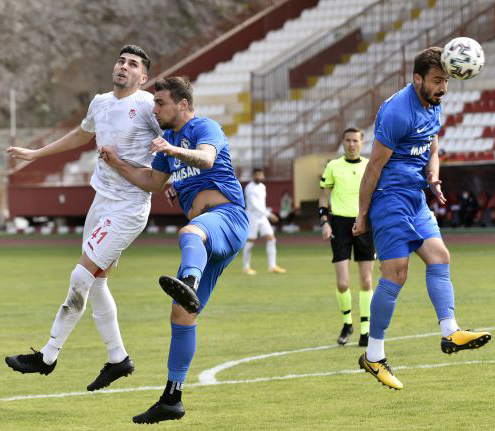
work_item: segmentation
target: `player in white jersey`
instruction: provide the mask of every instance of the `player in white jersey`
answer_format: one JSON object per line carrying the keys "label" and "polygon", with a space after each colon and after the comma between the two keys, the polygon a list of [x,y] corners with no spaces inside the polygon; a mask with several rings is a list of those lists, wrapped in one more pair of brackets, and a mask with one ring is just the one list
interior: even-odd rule
{"label": "player in white jersey", "polygon": [[[8,366],[22,373],[50,374],[56,366],[59,351],[84,312],[88,299],[91,305],[95,323],[108,351],[108,360],[98,376],[86,389],[90,391],[101,389],[120,377],[131,374],[134,370],[134,365],[125,350],[118,326],[116,305],[107,284],[107,276],[112,265],[116,263],[122,251],[127,248],[146,226],[150,208],[151,194],[133,185],[100,159],[91,178],[91,185],[97,192],[86,218],[83,236],[83,254],[71,275],[69,291],[64,303],[60,307],[53,323],[49,341],[39,352],[34,350],[32,354],[11,356],[6,358]],[[95,136],[98,149],[104,146],[114,147],[121,158],[138,167],[150,167],[153,156],[148,153],[151,141],[162,134],[153,112],[153,97],[151,93],[141,91],[140,87],[147,81],[150,61],[143,49],[133,45],[126,45],[121,50],[113,71],[113,92],[95,96],[81,125],[62,138],[38,150],[31,150],[12,146],[6,150],[12,157],[29,161],[79,147],[87,143]]]}
{"label": "player in white jersey", "polygon": [[257,273],[250,265],[251,255],[255,240],[260,235],[262,239],[266,241],[266,250],[268,261],[268,271],[272,273],[285,273],[286,269],[279,267],[276,263],[276,239],[270,221],[277,223],[278,217],[266,208],[266,187],[263,183],[265,178],[263,169],[255,168],[253,171],[252,181],[247,184],[244,190],[246,205],[246,210],[249,220],[249,236],[243,251],[243,273],[247,275],[256,275]]}

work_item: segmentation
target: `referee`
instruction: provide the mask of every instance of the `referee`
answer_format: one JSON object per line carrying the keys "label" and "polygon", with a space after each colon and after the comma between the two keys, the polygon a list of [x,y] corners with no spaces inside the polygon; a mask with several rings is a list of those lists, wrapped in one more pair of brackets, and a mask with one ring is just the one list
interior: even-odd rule
{"label": "referee", "polygon": [[[367,346],[368,342],[369,328],[370,306],[372,295],[372,274],[375,255],[371,231],[354,238],[352,228],[358,212],[359,186],[368,160],[360,155],[363,143],[363,133],[360,129],[349,127],[343,133],[343,144],[345,155],[328,163],[323,173],[320,183],[321,191],[319,201],[319,217],[322,228],[322,236],[324,240],[330,239],[333,255],[332,261],[335,265],[337,284],[336,296],[343,319],[343,327],[337,341],[341,346],[346,344],[354,330],[352,323],[351,308],[351,293],[349,289],[349,263],[351,256],[351,249],[354,249],[354,260],[358,263],[361,288],[359,298],[359,302],[361,322],[359,346]],[[328,206],[331,198],[331,213]]]}

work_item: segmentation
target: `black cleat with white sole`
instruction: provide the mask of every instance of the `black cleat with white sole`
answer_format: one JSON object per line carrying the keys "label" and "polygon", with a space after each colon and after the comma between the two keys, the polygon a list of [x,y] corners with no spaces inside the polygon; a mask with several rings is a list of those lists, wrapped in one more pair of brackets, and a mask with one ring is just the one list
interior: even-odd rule
{"label": "black cleat with white sole", "polygon": [[43,375],[49,375],[54,369],[57,363],[56,359],[51,365],[46,364],[43,360],[43,355],[42,353],[31,348],[33,352],[32,354],[20,355],[9,356],[5,358],[5,361],[9,367],[16,371],[23,373],[39,373]]}
{"label": "black cleat with white sole", "polygon": [[343,345],[347,344],[350,338],[350,337],[353,333],[353,325],[351,324],[347,324],[345,323],[337,340],[337,341],[339,345]]}
{"label": "black cleat with white sole", "polygon": [[193,276],[188,276],[182,279],[178,279],[170,276],[160,276],[159,283],[162,289],[180,305],[190,313],[197,313],[200,307],[200,302],[196,292],[198,283],[196,278]]}
{"label": "black cleat with white sole", "polygon": [[140,424],[150,424],[157,423],[162,421],[171,420],[178,420],[182,418],[185,414],[185,409],[182,402],[180,401],[173,405],[169,405],[164,403],[161,397],[160,400],[143,413],[140,414],[133,417],[133,422]]}
{"label": "black cleat with white sole", "polygon": [[134,372],[135,367],[133,361],[127,356],[122,362],[114,364],[110,363],[106,363],[100,372],[98,376],[92,383],[87,386],[87,391],[93,391],[101,389],[110,385],[114,381],[122,377],[126,377]]}

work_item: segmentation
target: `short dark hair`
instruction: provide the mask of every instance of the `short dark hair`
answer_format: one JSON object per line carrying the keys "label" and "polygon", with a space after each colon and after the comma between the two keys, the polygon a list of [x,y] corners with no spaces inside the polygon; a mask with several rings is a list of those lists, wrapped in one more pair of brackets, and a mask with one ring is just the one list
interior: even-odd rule
{"label": "short dark hair", "polygon": [[441,56],[443,49],[439,47],[431,47],[422,51],[415,57],[414,61],[414,65],[413,74],[418,74],[424,79],[425,77],[432,68],[437,68],[443,71],[443,67],[441,61]]}
{"label": "short dark hair", "polygon": [[256,167],[252,169],[252,173],[253,175],[258,172],[264,172],[264,170],[262,168]]}
{"label": "short dark hair", "polygon": [[169,77],[160,79],[155,82],[154,86],[155,92],[162,91],[170,91],[170,96],[175,103],[179,103],[182,99],[186,99],[189,105],[190,110],[194,109],[193,108],[193,88],[191,83],[187,77],[182,77],[177,76],[173,77]]}
{"label": "short dark hair", "polygon": [[362,130],[358,128],[354,127],[351,126],[351,127],[346,128],[343,133],[342,136],[343,140],[345,137],[346,133],[360,133],[362,139],[364,138],[364,134]]}
{"label": "short dark hair", "polygon": [[133,54],[134,55],[138,56],[142,59],[142,63],[146,70],[147,71],[149,70],[151,63],[151,61],[146,53],[143,49],[136,45],[127,45],[123,46],[119,54],[120,56],[125,53]]}

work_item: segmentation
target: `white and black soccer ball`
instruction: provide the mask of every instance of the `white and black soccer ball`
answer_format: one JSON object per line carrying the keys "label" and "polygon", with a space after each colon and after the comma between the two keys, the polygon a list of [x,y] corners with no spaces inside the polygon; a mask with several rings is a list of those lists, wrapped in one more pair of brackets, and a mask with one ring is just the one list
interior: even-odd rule
{"label": "white and black soccer ball", "polygon": [[458,37],[448,42],[443,49],[441,56],[441,60],[444,70],[453,78],[461,80],[465,80],[470,79],[479,74],[484,65],[485,59],[483,50],[481,46],[476,40],[466,37]]}

